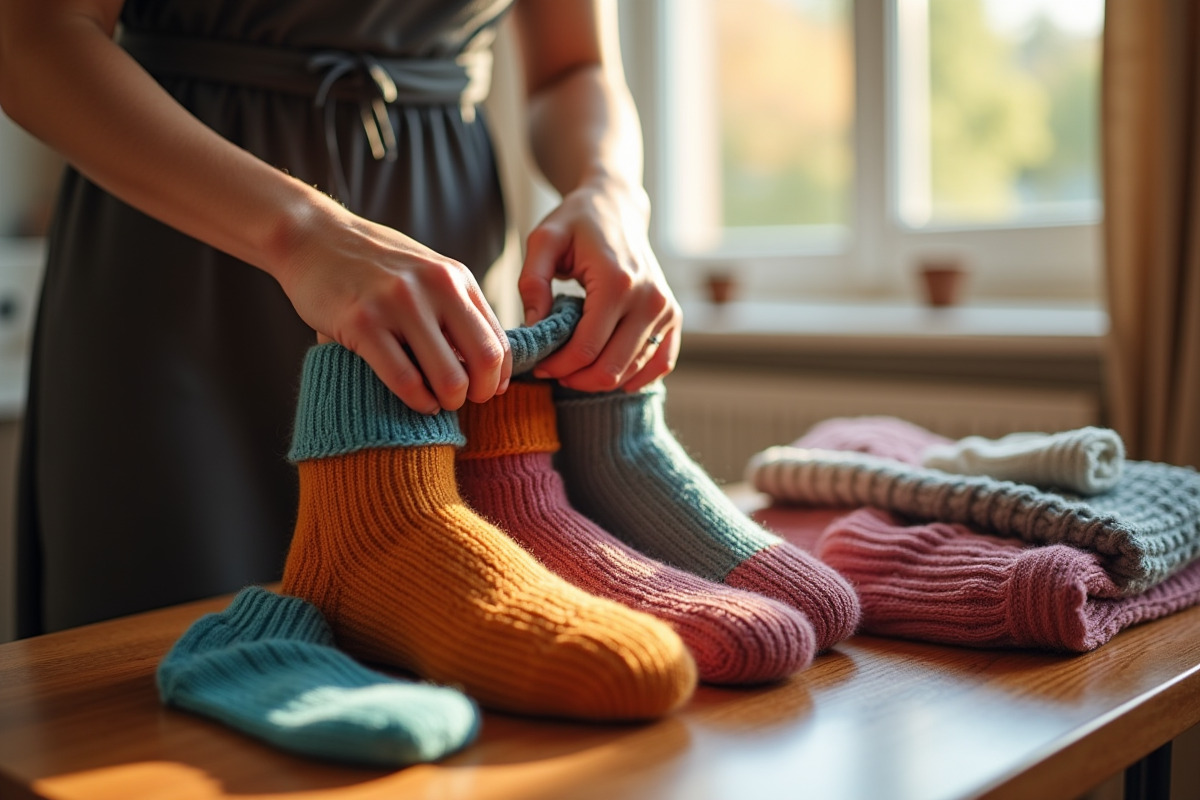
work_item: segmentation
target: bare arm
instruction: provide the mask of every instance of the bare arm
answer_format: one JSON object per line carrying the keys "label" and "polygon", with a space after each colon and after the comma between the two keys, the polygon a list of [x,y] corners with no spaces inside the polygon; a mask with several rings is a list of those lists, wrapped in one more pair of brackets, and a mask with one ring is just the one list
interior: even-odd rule
{"label": "bare arm", "polygon": [[[459,407],[465,398],[485,400],[506,384],[510,366],[506,337],[467,269],[395,231],[357,217],[320,192],[288,176],[219,136],[172,99],[112,38],[122,0],[6,0],[0,7],[0,103],[14,120],[65,155],[74,166],[107,191],[165,223],[275,276],[307,324],[362,355],[387,385],[412,407],[424,411]],[[402,344],[410,345],[419,363],[415,366],[403,352]],[[452,347],[467,359],[464,370]]]}
{"label": "bare arm", "polygon": [[529,101],[531,143],[539,167],[563,197],[563,203],[530,234],[520,286],[528,320],[542,317],[550,307],[550,279],[557,276],[578,278],[588,292],[580,327],[566,347],[544,362],[538,374],[559,379],[565,385],[582,390],[637,389],[672,370],[677,356],[682,315],[647,240],[650,206],[642,185],[642,143],[639,120],[622,73],[613,6],[589,0],[519,0],[515,13],[523,51]]}

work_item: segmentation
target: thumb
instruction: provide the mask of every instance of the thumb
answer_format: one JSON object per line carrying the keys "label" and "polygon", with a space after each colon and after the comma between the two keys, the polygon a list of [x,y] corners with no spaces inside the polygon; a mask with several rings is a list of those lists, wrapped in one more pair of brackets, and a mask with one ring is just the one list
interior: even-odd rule
{"label": "thumb", "polygon": [[553,301],[551,280],[559,273],[560,261],[569,244],[569,237],[565,231],[543,224],[535,229],[527,239],[526,256],[518,283],[518,290],[524,306],[526,325],[530,325],[544,318],[550,311]]}

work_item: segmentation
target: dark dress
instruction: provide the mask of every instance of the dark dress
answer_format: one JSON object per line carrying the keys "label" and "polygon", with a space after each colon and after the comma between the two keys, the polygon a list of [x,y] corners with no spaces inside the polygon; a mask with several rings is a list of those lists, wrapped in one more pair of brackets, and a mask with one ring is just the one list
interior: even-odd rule
{"label": "dark dress", "polygon": [[[286,462],[302,356],[315,340],[272,277],[141,214],[69,169],[58,201],[34,342],[18,494],[18,635],[28,636],[212,595],[279,578],[295,518],[297,494],[296,470]],[[365,82],[362,53],[385,59],[440,61],[489,51],[494,27],[510,0],[383,2],[376,0],[128,0],[121,15],[124,31],[143,40],[221,42],[296,55],[333,51],[317,77],[329,76],[331,65],[349,64],[329,93],[330,121],[309,90],[287,91],[260,84],[149,69],[171,94],[204,123],[267,162],[330,192],[359,214],[393,227],[483,274],[502,251],[505,222],[494,155],[482,113],[457,102],[427,102],[406,92],[386,109],[396,139],[393,156],[373,159],[360,104],[340,90]],[[340,165],[330,164],[330,136],[342,158]]]}

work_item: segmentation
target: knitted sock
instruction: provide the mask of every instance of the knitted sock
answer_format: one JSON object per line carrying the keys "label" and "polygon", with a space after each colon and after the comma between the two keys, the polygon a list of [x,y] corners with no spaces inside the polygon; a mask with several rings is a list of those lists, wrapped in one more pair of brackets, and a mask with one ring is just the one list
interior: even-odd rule
{"label": "knitted sock", "polygon": [[1089,497],[1112,489],[1121,478],[1125,455],[1123,441],[1114,430],[1090,427],[1050,434],[1040,433],[1014,433],[995,440],[974,436],[926,450],[921,461],[924,466],[955,474],[980,475],[1048,488],[1061,488]]}
{"label": "knitted sock", "polygon": [[284,592],[310,600],[325,613],[342,647],[364,659],[409,669],[436,682],[458,685],[486,706],[523,713],[599,719],[636,719],[662,715],[686,701],[696,682],[695,666],[678,636],[665,623],[579,590],[546,570],[509,538],[466,507],[458,493],[453,472],[454,446],[464,443],[453,412],[424,417],[402,405],[360,358],[334,343],[312,348],[305,362],[291,459],[300,463],[300,514],[283,578]]}
{"label": "knitted sock", "polygon": [[550,384],[514,382],[506,393],[483,404],[469,404],[458,414],[468,445],[458,453],[456,472],[460,490],[471,507],[495,524],[557,574],[582,589],[658,617],[671,624],[695,658],[701,681],[725,684],[762,682],[782,678],[808,665],[815,646],[812,628],[800,612],[765,597],[711,582],[653,560],[631,549],[569,506],[561,478],[552,468],[551,453],[559,449]]}
{"label": "knitted sock", "polygon": [[854,582],[863,606],[863,630],[872,633],[977,647],[1033,647],[1061,651],[1086,652],[1106,642],[1123,628],[1169,614],[1200,602],[1200,561],[1146,592],[1125,597],[1104,570],[1096,554],[1065,545],[1033,546],[980,534],[959,525],[936,523],[903,527],[884,511],[862,508],[829,526],[817,544],[817,553]]}
{"label": "knitted sock", "polygon": [[660,384],[636,393],[583,394],[559,388],[557,392],[558,429],[562,443],[559,464],[570,500],[579,510],[637,550],[705,578],[766,595],[801,611],[812,624],[821,651],[852,634],[860,614],[853,590],[838,574],[801,550],[764,530],[740,512],[699,466],[692,461],[671,434],[663,417],[664,390]]}
{"label": "knitted sock", "polygon": [[207,716],[281,748],[310,756],[390,767],[435,760],[464,746],[474,738],[480,722],[477,709],[467,697],[451,689],[399,681],[365,668],[334,647],[333,635],[318,610],[298,598],[278,596],[256,586],[243,589],[224,612],[202,616],[176,643],[158,667],[157,682],[162,702]]}

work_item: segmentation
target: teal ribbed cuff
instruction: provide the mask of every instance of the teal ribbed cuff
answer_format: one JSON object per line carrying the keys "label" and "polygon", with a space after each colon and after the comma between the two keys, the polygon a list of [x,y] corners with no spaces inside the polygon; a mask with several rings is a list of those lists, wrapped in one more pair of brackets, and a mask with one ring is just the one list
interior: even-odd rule
{"label": "teal ribbed cuff", "polygon": [[368,448],[401,447],[446,444],[461,446],[465,444],[455,412],[445,411],[427,416],[409,408],[381,382],[365,361],[339,344],[330,343],[315,346],[308,351],[303,368],[293,440],[287,459],[293,462],[345,454]]}
{"label": "teal ribbed cuff", "polygon": [[[465,444],[455,412],[443,411],[434,415],[424,415],[409,408],[382,383],[365,361],[339,344],[329,343],[310,348],[304,363],[292,444],[287,458],[293,462],[345,454],[368,448],[448,444],[460,446]],[[513,354],[513,375],[524,373],[568,341],[582,315],[582,299],[561,294],[555,300],[549,316],[533,325],[506,331]]]}
{"label": "teal ribbed cuff", "polygon": [[506,330],[510,344],[513,360],[512,374],[516,376],[528,371],[564,344],[572,335],[582,315],[583,299],[567,295],[560,295],[555,298],[550,314],[532,326]]}

